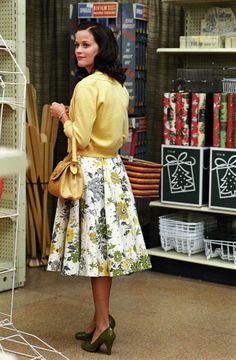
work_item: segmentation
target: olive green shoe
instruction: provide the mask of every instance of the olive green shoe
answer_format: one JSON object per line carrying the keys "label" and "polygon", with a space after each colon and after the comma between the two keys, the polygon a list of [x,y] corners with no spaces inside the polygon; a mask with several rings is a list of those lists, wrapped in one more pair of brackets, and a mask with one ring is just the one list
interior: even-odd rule
{"label": "olive green shoe", "polygon": [[[88,341],[92,339],[93,333],[95,331],[93,331],[89,333],[84,331],[80,331],[82,332],[78,332],[75,334],[75,338],[79,340],[86,341]],[[110,328],[114,329],[116,325],[115,319],[110,315],[109,316],[109,324]]]}
{"label": "olive green shoe", "polygon": [[103,332],[102,332],[100,336],[92,343],[89,342],[91,341],[84,341],[81,346],[82,349],[89,352],[96,352],[99,350],[100,346],[104,344],[106,347],[106,353],[109,355],[111,355],[112,346],[116,336],[112,328],[110,327],[109,327]]}

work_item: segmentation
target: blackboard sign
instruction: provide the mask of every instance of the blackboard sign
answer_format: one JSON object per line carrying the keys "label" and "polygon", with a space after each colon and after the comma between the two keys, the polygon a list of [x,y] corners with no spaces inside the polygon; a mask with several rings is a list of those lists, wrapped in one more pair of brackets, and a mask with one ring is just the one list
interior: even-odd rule
{"label": "blackboard sign", "polygon": [[236,149],[215,148],[211,148],[210,157],[210,190],[209,207],[214,208],[218,208],[232,210],[236,210]]}
{"label": "blackboard sign", "polygon": [[162,162],[163,166],[162,170],[161,197],[161,202],[172,203],[179,203],[188,205],[201,206],[208,203],[209,175],[209,156],[210,152],[209,148],[201,147],[166,145],[162,145]]}

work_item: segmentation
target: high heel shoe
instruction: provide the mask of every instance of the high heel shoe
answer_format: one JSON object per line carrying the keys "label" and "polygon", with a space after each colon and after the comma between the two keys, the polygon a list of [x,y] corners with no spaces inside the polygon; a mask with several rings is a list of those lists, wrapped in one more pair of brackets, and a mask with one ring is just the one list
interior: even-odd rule
{"label": "high heel shoe", "polygon": [[97,352],[102,344],[105,344],[106,348],[106,351],[108,355],[111,355],[111,352],[112,346],[116,336],[113,330],[109,326],[105,331],[101,333],[99,337],[92,343],[89,341],[84,341],[81,346],[83,350],[90,352]]}
{"label": "high heel shoe", "polygon": [[[75,334],[75,338],[79,340],[88,341],[92,339],[93,333],[95,331],[90,332],[80,331],[82,332],[78,332]],[[115,328],[116,324],[115,320],[110,314],[109,317],[109,327],[113,329]]]}

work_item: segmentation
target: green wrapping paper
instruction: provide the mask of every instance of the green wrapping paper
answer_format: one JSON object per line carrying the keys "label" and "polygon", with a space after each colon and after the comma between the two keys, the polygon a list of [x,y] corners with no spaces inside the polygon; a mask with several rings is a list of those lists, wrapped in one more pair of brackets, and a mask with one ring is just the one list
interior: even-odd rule
{"label": "green wrapping paper", "polygon": [[198,124],[198,146],[201,147],[205,146],[205,128],[206,110],[206,93],[200,93],[199,96],[199,105]]}
{"label": "green wrapping paper", "polygon": [[228,93],[223,93],[221,94],[220,113],[220,147],[226,148],[226,138],[227,126],[228,108],[228,100],[227,102]]}

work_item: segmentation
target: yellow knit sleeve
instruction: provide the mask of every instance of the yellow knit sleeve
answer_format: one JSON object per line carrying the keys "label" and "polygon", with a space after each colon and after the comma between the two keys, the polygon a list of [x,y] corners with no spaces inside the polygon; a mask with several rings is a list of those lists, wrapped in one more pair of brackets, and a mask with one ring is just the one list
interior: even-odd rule
{"label": "yellow knit sleeve", "polygon": [[129,125],[128,120],[128,110],[127,112],[127,116],[125,122],[124,120],[123,128],[123,132],[122,136],[123,140],[123,145],[127,142],[128,138]]}
{"label": "yellow knit sleeve", "polygon": [[85,149],[88,145],[90,141],[92,131],[94,122],[96,118],[97,102],[97,88],[89,85],[83,86],[78,86],[81,84],[78,84],[75,89],[71,100],[69,116],[70,120],[65,121],[64,126],[64,132],[67,137],[70,138],[74,135],[76,139],[78,148]]}

